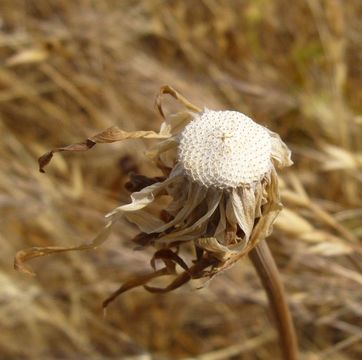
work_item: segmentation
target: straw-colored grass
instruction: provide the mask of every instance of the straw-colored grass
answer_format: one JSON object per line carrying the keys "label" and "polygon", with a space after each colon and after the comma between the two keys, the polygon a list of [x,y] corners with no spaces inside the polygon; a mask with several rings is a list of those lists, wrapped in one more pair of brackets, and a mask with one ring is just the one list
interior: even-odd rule
{"label": "straw-colored grass", "polygon": [[167,295],[152,295],[139,288],[124,295],[109,307],[107,317],[103,319],[100,307],[102,300],[119,286],[128,276],[148,270],[150,253],[134,250],[129,240],[137,231],[129,225],[121,224],[108,242],[97,251],[51,256],[32,262],[38,277],[30,278],[13,271],[12,260],[16,251],[29,246],[78,244],[90,239],[104,224],[103,215],[117,205],[128,201],[128,194],[123,188],[129,170],[158,175],[143,153],[146,145],[139,140],[110,145],[102,145],[84,154],[57,154],[45,175],[38,172],[36,158],[49,149],[82,140],[111,125],[116,125],[127,130],[159,128],[160,119],[154,110],[154,97],[161,85],[169,83],[198,106],[242,111],[280,134],[292,149],[295,165],[283,173],[283,201],[286,206],[269,241],[284,281],[298,332],[303,359],[358,359],[362,352],[361,301],[362,171],[362,78],[361,0],[326,0],[172,1],[86,1],[5,0],[0,2],[0,212],[1,229],[0,282],[0,359],[7,359],[247,359],[277,359],[280,354],[275,332],[267,313],[267,300],[249,260],[245,258],[229,271],[220,275],[205,288],[198,291],[187,286]]}

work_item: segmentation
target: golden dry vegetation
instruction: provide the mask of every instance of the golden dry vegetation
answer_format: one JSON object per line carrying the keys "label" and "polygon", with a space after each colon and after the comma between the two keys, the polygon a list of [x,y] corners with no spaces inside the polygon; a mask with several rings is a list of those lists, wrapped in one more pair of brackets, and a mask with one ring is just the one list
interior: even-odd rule
{"label": "golden dry vegetation", "polygon": [[[45,175],[38,172],[36,158],[49,149],[82,140],[114,124],[126,130],[146,129],[157,130],[161,120],[154,109],[154,98],[161,85],[170,84],[198,106],[242,111],[280,134],[293,151],[294,166],[282,173],[282,192],[284,207],[269,242],[281,272],[298,332],[302,359],[360,359],[362,352],[361,304],[362,298],[361,251],[362,111],[362,2],[358,0],[225,0],[76,1],[36,0],[1,0],[0,5],[0,219],[1,223],[0,312],[0,359],[7,359],[263,359],[279,359],[280,353],[265,294],[247,257],[199,291],[189,285],[165,295],[152,295],[140,288],[123,295],[108,308],[107,316],[102,318],[101,301],[130,276],[148,271],[151,251],[135,251],[130,239],[138,232],[126,222],[120,224],[107,243],[95,251],[49,256],[32,262],[38,277],[28,277],[13,270],[12,264],[15,251],[31,246],[79,244],[89,240],[104,224],[103,214],[130,198],[124,187],[129,171],[158,175],[155,166],[142,155],[148,144],[138,140],[99,146],[85,154],[56,154]],[[169,109],[175,106],[170,98]]]}

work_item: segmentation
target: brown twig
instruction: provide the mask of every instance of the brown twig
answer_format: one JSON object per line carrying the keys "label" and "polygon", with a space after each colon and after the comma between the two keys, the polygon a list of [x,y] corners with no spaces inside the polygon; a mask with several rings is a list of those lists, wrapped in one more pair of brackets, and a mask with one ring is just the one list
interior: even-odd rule
{"label": "brown twig", "polygon": [[286,299],[284,290],[275,261],[265,240],[261,240],[249,254],[249,256],[252,261],[260,279],[267,293],[270,305],[276,321],[279,333],[279,339],[283,354],[284,360],[297,360],[298,356],[298,351],[297,338],[294,326]]}

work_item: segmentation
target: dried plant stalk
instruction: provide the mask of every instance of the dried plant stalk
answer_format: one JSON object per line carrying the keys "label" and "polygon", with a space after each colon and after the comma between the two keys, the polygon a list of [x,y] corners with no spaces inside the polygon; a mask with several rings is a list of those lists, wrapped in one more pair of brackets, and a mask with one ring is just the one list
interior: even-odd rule
{"label": "dried plant stalk", "polygon": [[249,253],[249,256],[252,261],[265,290],[266,290],[270,306],[276,321],[279,333],[279,339],[284,359],[287,360],[297,360],[298,356],[298,352],[297,337],[292,319],[286,299],[284,288],[282,284],[278,270],[271,252],[265,240],[261,240]]}

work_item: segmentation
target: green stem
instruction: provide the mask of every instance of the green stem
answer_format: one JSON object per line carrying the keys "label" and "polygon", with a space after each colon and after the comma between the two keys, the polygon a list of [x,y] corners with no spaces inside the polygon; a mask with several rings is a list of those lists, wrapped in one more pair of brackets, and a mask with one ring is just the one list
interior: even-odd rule
{"label": "green stem", "polygon": [[276,264],[266,241],[262,240],[257,244],[253,250],[249,252],[249,256],[267,293],[270,306],[276,321],[279,334],[279,338],[284,360],[297,360],[298,356],[298,351],[297,338],[291,315],[287,303],[285,293]]}

